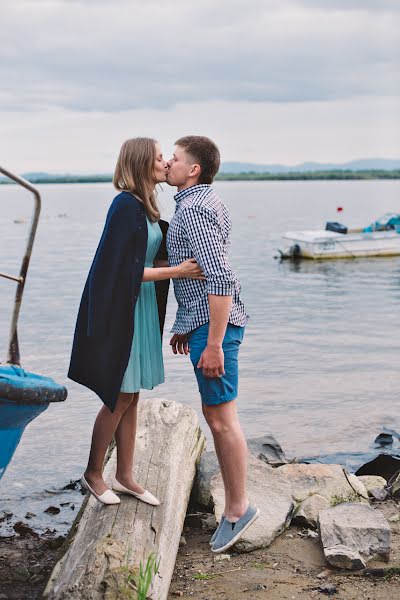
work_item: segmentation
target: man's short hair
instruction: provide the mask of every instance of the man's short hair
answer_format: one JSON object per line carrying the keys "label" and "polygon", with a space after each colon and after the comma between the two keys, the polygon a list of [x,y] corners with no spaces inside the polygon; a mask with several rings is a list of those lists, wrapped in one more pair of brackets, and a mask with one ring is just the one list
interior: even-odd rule
{"label": "man's short hair", "polygon": [[219,149],[213,141],[207,137],[203,136],[193,136],[180,137],[174,144],[184,149],[200,166],[201,170],[198,183],[211,184],[219,169],[220,163],[220,156]]}

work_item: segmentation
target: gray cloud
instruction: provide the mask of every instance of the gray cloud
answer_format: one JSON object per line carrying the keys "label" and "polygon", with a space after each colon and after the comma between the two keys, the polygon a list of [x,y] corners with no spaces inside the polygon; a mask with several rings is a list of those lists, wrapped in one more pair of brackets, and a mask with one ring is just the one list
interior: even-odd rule
{"label": "gray cloud", "polygon": [[41,0],[26,1],[16,0],[2,10],[0,29],[0,49],[2,57],[0,69],[0,110],[39,110],[48,107],[61,107],[77,111],[120,111],[141,108],[168,108],[180,103],[216,100],[287,103],[332,100],[357,96],[392,96],[400,94],[399,61],[400,36],[399,3],[386,0],[361,2],[302,0],[296,1],[248,0],[246,7],[237,0],[222,0],[216,5],[210,0],[204,0],[194,8],[185,0],[173,0],[164,8],[158,1],[128,2]]}

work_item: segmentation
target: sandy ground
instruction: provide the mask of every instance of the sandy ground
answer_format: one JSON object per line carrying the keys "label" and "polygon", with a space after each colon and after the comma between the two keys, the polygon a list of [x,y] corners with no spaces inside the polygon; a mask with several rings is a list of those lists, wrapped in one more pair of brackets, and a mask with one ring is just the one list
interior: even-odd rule
{"label": "sandy ground", "polygon": [[[229,559],[217,560],[210,550],[209,541],[211,533],[200,529],[185,527],[184,534],[187,543],[180,548],[178,555],[168,600],[177,598],[203,600],[268,600],[337,598],[343,600],[400,600],[400,574],[384,577],[368,576],[363,572],[347,573],[327,568],[318,539],[307,537],[306,530],[292,526],[275,540],[269,548],[242,555],[231,552]],[[28,530],[21,529],[16,537],[0,539],[0,600],[38,600],[41,596],[51,570],[59,555],[59,550],[64,538],[49,535],[40,537]],[[389,563],[370,562],[368,568],[400,567],[400,522],[392,523],[392,551]],[[399,505],[390,501],[375,506],[381,509],[387,518],[399,514]]]}
{"label": "sandy ground", "polygon": [[[184,534],[187,544],[180,548],[178,555],[168,600],[195,598],[197,600],[252,600],[317,599],[330,597],[345,600],[400,600],[400,574],[385,577],[367,576],[364,572],[348,573],[328,568],[318,539],[303,537],[305,531],[298,527],[292,526],[275,540],[269,548],[239,555],[232,552],[229,560],[216,560],[209,547],[210,533],[197,529],[185,528]],[[392,551],[389,563],[370,562],[367,568],[377,568],[400,567],[400,523],[391,523],[392,535]],[[399,508],[393,501],[378,505],[387,518],[399,513]]]}

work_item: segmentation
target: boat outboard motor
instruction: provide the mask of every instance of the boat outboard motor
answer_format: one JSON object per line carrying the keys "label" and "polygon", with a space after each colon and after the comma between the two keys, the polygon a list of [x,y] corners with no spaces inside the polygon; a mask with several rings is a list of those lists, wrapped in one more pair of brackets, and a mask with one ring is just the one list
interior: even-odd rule
{"label": "boat outboard motor", "polygon": [[337,222],[327,222],[326,225],[326,230],[334,232],[343,234],[347,234],[348,230],[349,229],[345,226]]}

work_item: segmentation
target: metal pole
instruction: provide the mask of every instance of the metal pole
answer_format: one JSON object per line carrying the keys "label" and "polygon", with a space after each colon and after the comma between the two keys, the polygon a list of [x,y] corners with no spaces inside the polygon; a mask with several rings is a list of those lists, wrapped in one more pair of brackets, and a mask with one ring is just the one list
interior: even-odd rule
{"label": "metal pole", "polygon": [[[0,166],[0,172],[9,178],[30,191],[34,195],[35,201],[35,206],[34,213],[32,218],[31,227],[23,260],[21,266],[15,298],[14,307],[10,330],[9,346],[7,360],[8,364],[20,365],[20,359],[17,330],[17,325],[28,268],[40,213],[41,205],[41,198],[38,190],[31,185],[28,181],[12,173]],[[6,278],[14,278],[9,276]]]}

